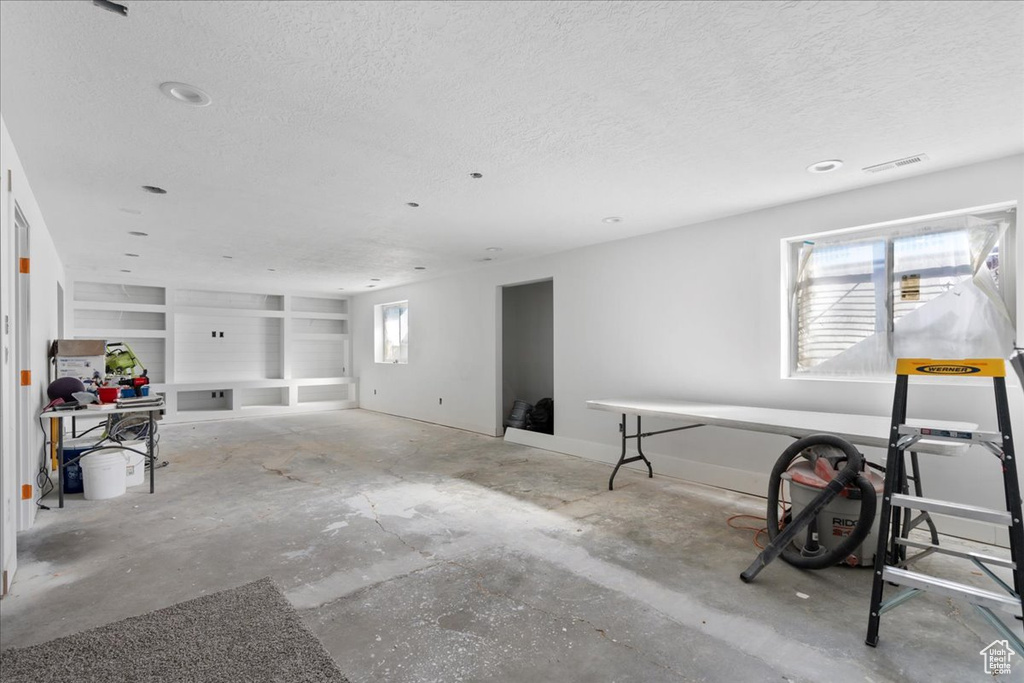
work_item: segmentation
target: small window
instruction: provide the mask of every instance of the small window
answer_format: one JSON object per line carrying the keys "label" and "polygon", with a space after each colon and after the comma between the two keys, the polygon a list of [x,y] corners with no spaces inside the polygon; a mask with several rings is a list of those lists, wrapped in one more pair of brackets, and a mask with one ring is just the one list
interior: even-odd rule
{"label": "small window", "polygon": [[375,361],[382,363],[404,364],[408,362],[408,301],[402,301],[375,306]]}
{"label": "small window", "polygon": [[836,375],[857,377],[890,375],[899,357],[963,358],[968,357],[1009,357],[1014,337],[1014,275],[1010,257],[1014,252],[1016,207],[1006,204],[784,240],[788,277],[786,311],[790,331],[787,358],[790,376]]}

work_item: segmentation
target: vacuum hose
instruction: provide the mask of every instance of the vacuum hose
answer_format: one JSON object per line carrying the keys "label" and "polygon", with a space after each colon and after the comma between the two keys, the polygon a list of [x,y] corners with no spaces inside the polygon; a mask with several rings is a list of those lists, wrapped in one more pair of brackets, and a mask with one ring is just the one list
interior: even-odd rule
{"label": "vacuum hose", "polygon": [[[791,565],[806,569],[820,569],[835,565],[850,555],[864,540],[872,529],[876,507],[876,496],[873,484],[863,474],[864,458],[853,445],[835,435],[819,434],[805,437],[794,442],[781,454],[772,471],[769,483],[767,515],[767,531],[771,541],[740,578],[745,582],[751,582],[760,571],[779,555]],[[816,498],[793,520],[783,530],[779,531],[778,502],[782,476],[805,449],[817,445],[831,446],[840,450],[846,455],[846,465]],[[861,512],[858,522],[849,536],[834,549],[818,556],[805,556],[789,547],[794,538],[817,518],[818,514],[844,489],[854,481],[861,492]]]}

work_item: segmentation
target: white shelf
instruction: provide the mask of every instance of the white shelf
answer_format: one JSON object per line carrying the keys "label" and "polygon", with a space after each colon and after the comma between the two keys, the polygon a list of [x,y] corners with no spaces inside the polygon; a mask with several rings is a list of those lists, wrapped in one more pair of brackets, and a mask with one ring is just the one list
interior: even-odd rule
{"label": "white shelf", "polygon": [[315,386],[337,384],[357,384],[357,379],[349,377],[329,377],[325,378],[300,378],[289,380],[288,381],[298,386]]}
{"label": "white shelf", "polygon": [[297,340],[316,341],[332,341],[343,342],[350,339],[349,333],[307,333],[297,332],[293,334],[293,339]]}
{"label": "white shelf", "polygon": [[307,317],[338,315],[347,315],[349,308],[347,299],[339,298],[304,296],[292,296],[290,304],[291,312],[297,315],[301,314]]}
{"label": "white shelf", "polygon": [[128,312],[144,312],[165,313],[167,309],[166,305],[162,304],[156,304],[125,302],[124,303],[114,302],[75,301],[74,306],[75,310],[109,311]]}
{"label": "white shelf", "polygon": [[206,382],[190,382],[176,383],[164,385],[170,390],[181,392],[186,391],[207,391],[223,389],[227,383],[233,388],[243,389],[248,388],[274,388],[287,387],[291,385],[292,380],[274,379],[234,380],[213,380]]}
{"label": "white shelf", "polygon": [[348,299],[328,296],[232,292],[87,281],[73,283],[69,290],[70,337],[125,341],[136,351],[143,366],[151,369],[150,392],[166,394],[165,419],[174,423],[358,407],[355,379],[346,375],[352,363]]}
{"label": "white shelf", "polygon": [[162,305],[166,303],[166,291],[163,287],[117,283],[101,283],[86,281],[76,281],[74,286],[72,303],[73,307],[88,308],[103,303],[111,303],[124,306],[145,305]]}
{"label": "white shelf", "polygon": [[74,338],[83,339],[102,339],[108,341],[119,341],[123,338],[167,338],[167,330],[129,329],[92,329],[76,328]]}
{"label": "white shelf", "polygon": [[306,311],[293,311],[288,312],[293,319],[307,319],[330,320],[348,320],[350,316],[346,313],[326,313]]}
{"label": "white shelf", "polygon": [[284,311],[252,309],[239,309],[216,307],[190,306],[178,306],[174,308],[174,314],[183,315],[218,317],[226,316],[235,317],[251,317],[282,318],[286,316]]}
{"label": "white shelf", "polygon": [[201,290],[181,289],[176,291],[175,299],[182,307],[192,307],[205,308],[209,307],[237,311],[245,310],[252,311],[269,311],[282,312],[284,308],[284,299],[283,295],[263,293],[248,293]]}

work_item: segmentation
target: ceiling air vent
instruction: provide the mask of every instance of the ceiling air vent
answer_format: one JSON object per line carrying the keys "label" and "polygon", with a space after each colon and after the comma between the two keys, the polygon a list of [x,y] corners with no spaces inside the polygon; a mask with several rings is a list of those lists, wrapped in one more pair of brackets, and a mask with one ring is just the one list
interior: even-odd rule
{"label": "ceiling air vent", "polygon": [[873,174],[893,170],[899,168],[924,162],[928,160],[928,157],[925,153],[911,156],[863,168],[864,172]]}

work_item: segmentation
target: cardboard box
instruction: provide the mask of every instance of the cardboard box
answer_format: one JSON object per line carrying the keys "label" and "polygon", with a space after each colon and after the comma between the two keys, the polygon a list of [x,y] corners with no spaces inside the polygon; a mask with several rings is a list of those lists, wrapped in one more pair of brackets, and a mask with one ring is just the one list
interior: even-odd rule
{"label": "cardboard box", "polygon": [[92,386],[98,374],[100,380],[105,379],[106,340],[55,340],[54,345],[54,353],[56,368],[56,378],[67,377],[75,377],[83,381],[87,387]]}

